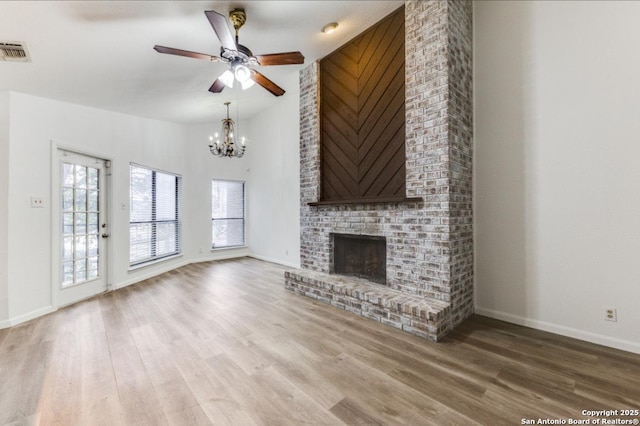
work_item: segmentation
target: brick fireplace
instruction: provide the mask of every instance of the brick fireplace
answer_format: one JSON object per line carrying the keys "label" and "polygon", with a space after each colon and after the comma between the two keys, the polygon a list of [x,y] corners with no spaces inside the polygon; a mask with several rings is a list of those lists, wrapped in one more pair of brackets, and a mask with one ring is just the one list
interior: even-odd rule
{"label": "brick fireplace", "polygon": [[[316,204],[320,196],[320,161],[318,63],[312,64],[301,72],[300,81],[301,269],[285,272],[285,288],[434,341],[439,340],[473,312],[472,183],[472,7],[470,2],[409,0],[405,4],[405,29],[406,191],[407,201],[378,203],[340,204]],[[385,241],[385,279],[376,283],[357,274],[335,274],[334,251],[335,235],[365,236]]]}

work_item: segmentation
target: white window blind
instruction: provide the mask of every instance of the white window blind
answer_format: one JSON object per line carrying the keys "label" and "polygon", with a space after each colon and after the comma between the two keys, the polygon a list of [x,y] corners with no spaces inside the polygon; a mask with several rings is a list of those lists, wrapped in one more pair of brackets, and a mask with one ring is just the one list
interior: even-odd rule
{"label": "white window blind", "polygon": [[233,247],[245,245],[245,204],[244,191],[245,183],[240,181],[212,180],[212,247],[216,248]]}
{"label": "white window blind", "polygon": [[181,253],[181,216],[180,212],[181,180],[180,176],[158,171],[133,164],[130,167],[130,265],[134,266]]}

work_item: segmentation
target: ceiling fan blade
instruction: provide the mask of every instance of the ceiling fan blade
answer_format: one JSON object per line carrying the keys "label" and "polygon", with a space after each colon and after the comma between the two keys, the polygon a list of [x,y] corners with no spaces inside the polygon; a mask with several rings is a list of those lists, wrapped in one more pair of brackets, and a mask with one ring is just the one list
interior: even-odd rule
{"label": "ceiling fan blade", "polygon": [[293,52],[288,52],[271,54],[257,55],[255,56],[261,66],[279,65],[300,64],[304,64],[304,56],[298,51]]}
{"label": "ceiling fan blade", "polygon": [[219,93],[226,87],[224,83],[218,78],[218,80],[217,78],[209,89],[210,92],[215,93]]}
{"label": "ceiling fan blade", "polygon": [[226,17],[215,11],[206,11],[204,12],[208,19],[221,43],[222,47],[228,50],[238,50],[232,33],[229,28]]}
{"label": "ceiling fan blade", "polygon": [[217,62],[221,60],[219,57],[201,53],[167,47],[163,46],[155,45],[153,49],[160,53],[169,54],[187,57],[198,59],[207,60],[213,62]]}
{"label": "ceiling fan blade", "polygon": [[280,96],[284,94],[285,90],[280,87],[266,77],[262,74],[252,69],[251,72],[251,79],[255,82],[263,87],[274,95],[276,96]]}

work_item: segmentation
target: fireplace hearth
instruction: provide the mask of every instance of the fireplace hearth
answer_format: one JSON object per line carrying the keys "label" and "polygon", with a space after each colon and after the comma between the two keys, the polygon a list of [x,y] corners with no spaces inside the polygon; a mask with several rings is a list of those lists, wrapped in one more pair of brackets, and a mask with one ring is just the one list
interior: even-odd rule
{"label": "fireplace hearth", "polygon": [[333,256],[333,268],[332,272],[336,274],[360,277],[379,284],[386,285],[386,238],[377,236],[342,234],[332,234],[334,247]]}

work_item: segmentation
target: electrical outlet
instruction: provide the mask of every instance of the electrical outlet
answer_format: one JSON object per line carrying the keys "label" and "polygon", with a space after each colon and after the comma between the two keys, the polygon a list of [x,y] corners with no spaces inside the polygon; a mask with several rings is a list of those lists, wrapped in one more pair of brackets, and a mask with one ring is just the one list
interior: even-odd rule
{"label": "electrical outlet", "polygon": [[605,319],[606,321],[617,322],[617,309],[613,307],[605,307]]}
{"label": "electrical outlet", "polygon": [[36,197],[32,196],[31,199],[31,207],[34,208],[43,208],[44,206],[44,199],[40,197]]}

